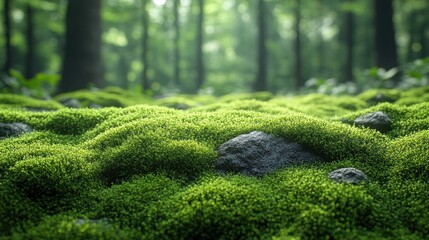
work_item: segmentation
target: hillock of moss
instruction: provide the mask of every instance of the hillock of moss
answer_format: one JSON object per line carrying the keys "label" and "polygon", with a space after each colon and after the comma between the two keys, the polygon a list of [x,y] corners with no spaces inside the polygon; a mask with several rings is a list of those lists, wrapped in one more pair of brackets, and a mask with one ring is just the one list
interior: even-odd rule
{"label": "hillock of moss", "polygon": [[[53,111],[37,112],[24,110],[22,104],[0,107],[0,122],[8,123],[21,122],[32,126],[33,132],[0,141],[0,239],[265,239],[427,239],[429,235],[428,193],[429,151],[429,104],[424,102],[402,105],[395,103],[383,103],[372,106],[360,97],[337,97],[318,94],[290,97],[283,97],[266,94],[250,94],[241,100],[232,101],[229,97],[208,100],[185,110],[178,110],[159,105],[156,100],[127,107],[131,102],[121,104],[121,108],[115,107],[99,109],[71,109],[59,107]],[[214,168],[220,145],[233,138],[252,131],[260,131],[300,143],[323,158],[322,162],[282,169],[263,177],[250,177],[230,174],[222,175],[216,173]],[[385,134],[352,125],[356,117],[375,111],[384,111],[392,120],[392,130]],[[337,183],[328,179],[328,173],[341,167],[354,167],[361,170],[369,177],[370,183],[357,185]],[[103,92],[122,97],[128,93],[111,89]],[[197,98],[179,97],[197,102]],[[36,108],[43,106],[34,101]],[[17,96],[16,103],[22,98]]]}

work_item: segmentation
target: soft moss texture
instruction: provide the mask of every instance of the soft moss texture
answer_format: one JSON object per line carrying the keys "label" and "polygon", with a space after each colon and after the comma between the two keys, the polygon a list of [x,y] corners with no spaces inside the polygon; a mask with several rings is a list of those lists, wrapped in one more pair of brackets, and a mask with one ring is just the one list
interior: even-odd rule
{"label": "soft moss texture", "polygon": [[[427,195],[429,188],[429,104],[424,102],[408,104],[384,103],[372,106],[361,97],[337,97],[318,94],[290,97],[282,97],[264,93],[242,95],[242,99],[234,101],[230,96],[219,98],[218,102],[208,97],[200,99],[185,95],[165,101],[156,100],[145,102],[150,104],[129,106],[121,103],[121,108],[73,109],[58,107],[56,111],[38,112],[23,110],[24,103],[0,108],[0,122],[8,123],[21,122],[29,124],[35,131],[0,141],[0,239],[427,239],[429,235],[429,202]],[[219,175],[214,170],[218,146],[230,139],[252,131],[261,131],[283,137],[303,144],[323,158],[322,162],[279,170],[264,177],[256,178],[239,175]],[[384,135],[374,130],[355,127],[352,123],[356,117],[374,111],[385,111],[393,120],[393,130]],[[354,167],[363,171],[370,180],[369,184],[356,185],[340,184],[327,179],[328,172],[343,167]],[[197,104],[186,110],[163,107],[170,100],[174,102],[192,101]],[[122,98],[130,95],[120,91],[108,90]]]}

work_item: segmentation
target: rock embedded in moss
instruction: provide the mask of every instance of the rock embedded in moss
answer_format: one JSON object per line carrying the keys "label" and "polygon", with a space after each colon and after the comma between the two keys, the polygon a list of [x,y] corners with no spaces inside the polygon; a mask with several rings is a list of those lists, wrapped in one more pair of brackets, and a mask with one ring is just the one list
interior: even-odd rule
{"label": "rock embedded in moss", "polygon": [[15,137],[20,135],[24,133],[28,133],[32,131],[32,128],[28,125],[24,123],[0,123],[0,140],[3,139],[11,137]]}
{"label": "rock embedded in moss", "polygon": [[382,133],[386,133],[390,131],[392,128],[392,121],[387,114],[381,111],[377,111],[377,112],[368,113],[368,114],[358,117],[354,120],[354,125],[357,126],[366,127],[377,130],[378,131]]}
{"label": "rock embedded in moss", "polygon": [[361,171],[355,168],[342,168],[333,171],[328,174],[328,177],[333,180],[337,182],[344,183],[358,184],[362,182],[367,182],[369,181],[365,174]]}
{"label": "rock embedded in moss", "polygon": [[306,150],[301,144],[295,142],[291,142],[283,138],[257,131],[254,131],[248,134],[243,134],[226,142],[219,147],[219,158],[217,159],[216,166],[217,171],[221,173],[229,173],[227,172],[240,173],[250,176],[261,176],[274,171],[280,168],[289,166],[316,162],[321,160],[321,158],[310,151]]}
{"label": "rock embedded in moss", "polygon": [[70,99],[63,99],[59,101],[63,104],[63,106],[71,108],[81,108],[81,104],[79,100],[77,99],[73,99],[74,98]]}

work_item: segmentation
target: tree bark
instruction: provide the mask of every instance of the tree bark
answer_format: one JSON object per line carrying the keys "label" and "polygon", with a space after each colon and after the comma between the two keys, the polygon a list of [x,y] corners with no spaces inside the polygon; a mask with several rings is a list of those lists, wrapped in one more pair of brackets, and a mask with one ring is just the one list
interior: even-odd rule
{"label": "tree bark", "polygon": [[256,79],[253,89],[255,91],[266,91],[267,87],[266,80],[267,69],[266,66],[267,60],[266,41],[266,37],[265,8],[265,4],[264,0],[258,0],[258,56],[258,60],[257,58],[258,67]]}
{"label": "tree bark", "polygon": [[63,64],[62,78],[58,88],[58,92],[64,92],[85,89],[93,85],[97,87],[101,87],[102,83],[101,56],[101,19],[100,15],[101,7],[101,0],[69,0],[68,3],[66,16],[65,53]]}
{"label": "tree bark", "polygon": [[395,35],[395,30],[393,22],[393,15],[394,11],[393,9],[392,0],[374,0],[375,18],[375,34],[376,56],[376,62],[377,66],[381,68],[390,69],[398,66]]}
{"label": "tree bark", "polygon": [[148,90],[152,87],[151,86],[148,76],[149,62],[148,64],[149,33],[149,18],[147,8],[148,0],[143,0],[143,32],[142,43],[143,47],[142,52],[142,61],[143,65],[142,78],[142,84],[143,90]]}
{"label": "tree bark", "polygon": [[176,86],[180,86],[181,81],[180,80],[180,16],[179,14],[180,0],[174,0],[174,27],[175,31],[174,48],[174,82]]}
{"label": "tree bark", "polygon": [[199,11],[197,25],[197,73],[196,86],[196,90],[197,92],[201,88],[205,81],[205,76],[204,55],[203,51],[204,33],[204,0],[199,0],[198,3],[198,7]]}
{"label": "tree bark", "polygon": [[10,6],[11,1],[9,0],[4,0],[4,18],[5,36],[6,52],[5,61],[3,69],[5,73],[5,74],[9,75],[13,64],[13,53],[11,41],[12,35],[11,13],[11,4]]}
{"label": "tree bark", "polygon": [[301,53],[301,32],[300,28],[301,22],[301,0],[296,0],[295,17],[294,32],[295,30],[295,40],[294,44],[295,50],[295,67],[294,71],[295,77],[295,88],[296,90],[300,90],[304,85],[304,83],[302,78],[302,74]]}
{"label": "tree bark", "polygon": [[346,30],[345,34],[346,46],[346,56],[345,73],[344,77],[343,82],[346,82],[353,81],[354,77],[353,78],[354,57],[354,30],[355,32],[354,23],[354,14],[349,9],[346,14]]}
{"label": "tree bark", "polygon": [[27,79],[29,79],[33,78],[36,72],[35,69],[35,47],[34,26],[34,21],[33,14],[34,10],[31,4],[27,2],[26,11],[26,23],[27,27],[26,32],[26,42],[27,46],[26,61],[26,71],[25,75]]}

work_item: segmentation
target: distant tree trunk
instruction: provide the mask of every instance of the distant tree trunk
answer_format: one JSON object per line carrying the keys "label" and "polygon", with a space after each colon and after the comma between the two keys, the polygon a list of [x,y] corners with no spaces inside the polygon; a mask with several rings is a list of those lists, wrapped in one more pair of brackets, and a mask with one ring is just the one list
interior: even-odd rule
{"label": "distant tree trunk", "polygon": [[33,13],[34,9],[30,3],[27,3],[26,10],[26,23],[27,27],[26,36],[27,51],[26,62],[26,71],[25,75],[27,79],[30,79],[34,77],[35,73],[35,48],[34,27],[34,22]]}
{"label": "distant tree trunk", "polygon": [[152,87],[151,86],[148,76],[148,67],[149,69],[148,58],[149,38],[149,18],[148,14],[147,5],[149,1],[147,0],[143,0],[143,32],[142,43],[143,47],[142,52],[142,61],[143,65],[142,80],[143,90],[148,90]]}
{"label": "distant tree trunk", "polygon": [[121,53],[119,57],[119,61],[118,66],[120,75],[122,78],[120,82],[120,87],[126,90],[128,90],[129,89],[128,74],[130,68],[130,64],[125,53]]}
{"label": "distant tree trunk", "polygon": [[412,11],[408,17],[407,19],[408,25],[408,35],[409,39],[407,49],[407,61],[410,61],[408,62],[415,60],[416,57],[414,56],[416,55],[413,49],[413,45],[415,44],[416,40],[416,24],[417,16],[416,11]]}
{"label": "distant tree trunk", "polygon": [[197,25],[197,70],[196,89],[197,91],[201,88],[205,81],[205,76],[204,55],[203,51],[204,33],[204,0],[199,0],[198,3],[198,7],[199,11]]}
{"label": "distant tree trunk", "polygon": [[174,48],[174,82],[178,87],[180,84],[180,17],[179,12],[180,0],[174,0],[174,27],[175,31]]}
{"label": "distant tree trunk", "polygon": [[392,0],[374,0],[375,18],[375,34],[376,56],[376,62],[377,66],[382,68],[389,69],[399,66],[398,65],[395,35],[395,30],[393,22],[393,9]]}
{"label": "distant tree trunk", "polygon": [[428,30],[429,26],[429,19],[428,14],[429,8],[429,4],[427,4],[426,9],[424,9],[420,11],[421,17],[421,27],[419,33],[420,34],[419,39],[421,47],[421,49],[419,57],[422,58],[429,57],[429,48],[428,43],[429,39],[427,35]]}
{"label": "distant tree trunk", "polygon": [[13,54],[11,42],[12,34],[11,13],[11,4],[10,6],[11,1],[9,0],[4,0],[4,21],[5,37],[6,47],[5,45],[6,51],[5,62],[4,67],[4,71],[8,76],[9,74],[13,63]]}
{"label": "distant tree trunk", "polygon": [[67,8],[66,19],[65,50],[65,54],[63,64],[62,79],[59,84],[58,92],[65,92],[88,88],[92,84],[101,88],[102,81],[101,58],[101,20],[100,16],[101,6],[101,0],[69,0]]}
{"label": "distant tree trunk", "polygon": [[258,60],[257,58],[258,67],[256,79],[253,89],[255,91],[266,91],[267,87],[266,81],[267,65],[266,67],[267,62],[266,39],[266,34],[265,11],[265,4],[264,0],[258,0]]}
{"label": "distant tree trunk", "polygon": [[354,48],[354,33],[355,29],[354,24],[354,16],[353,12],[349,10],[346,14],[346,30],[345,34],[346,46],[346,54],[345,73],[344,77],[343,82],[353,81],[354,77],[353,78],[354,56],[353,50]]}
{"label": "distant tree trunk", "polygon": [[295,19],[294,29],[295,33],[295,40],[294,44],[295,50],[295,67],[294,71],[295,75],[295,89],[297,90],[301,89],[304,85],[304,83],[302,77],[301,53],[301,32],[300,28],[301,20],[301,0],[296,0]]}

